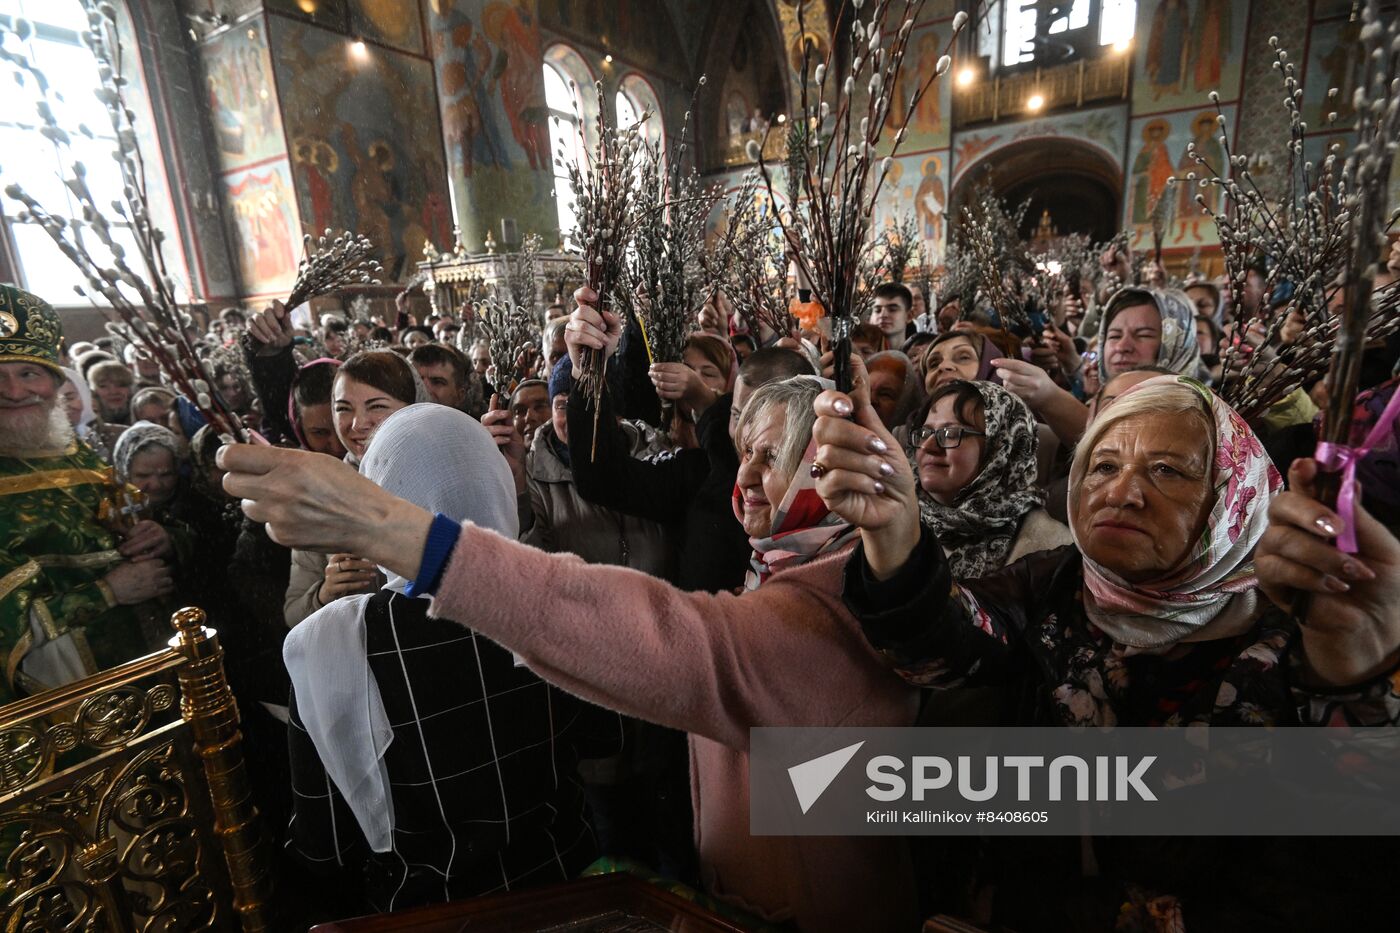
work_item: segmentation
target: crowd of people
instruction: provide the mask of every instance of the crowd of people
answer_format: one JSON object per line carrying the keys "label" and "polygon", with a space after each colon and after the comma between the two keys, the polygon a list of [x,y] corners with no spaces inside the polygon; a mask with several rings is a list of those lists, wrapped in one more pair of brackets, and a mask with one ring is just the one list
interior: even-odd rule
{"label": "crowd of people", "polygon": [[[1041,332],[1009,329],[977,296],[880,283],[851,339],[851,390],[836,391],[834,351],[817,332],[747,333],[720,291],[697,319],[680,360],[649,363],[644,339],[586,288],[539,317],[539,340],[507,374],[465,314],[362,321],[331,313],[302,330],[282,305],[225,311],[194,336],[224,405],[267,444],[227,444],[142,349],[113,337],[65,344],[59,315],[39,296],[0,286],[0,624],[4,701],[69,682],[162,646],[173,607],[201,605],[220,634],[244,724],[258,806],[285,847],[308,918],[386,911],[575,878],[583,871],[631,870],[683,889],[742,926],[804,930],[911,930],[935,912],[1015,929],[1324,929],[1336,917],[1394,910],[1385,849],[1356,840],[927,839],[752,836],[749,832],[749,729],[761,726],[1343,726],[1400,724],[1400,484],[1394,442],[1359,459],[1360,497],[1349,516],[1318,501],[1317,427],[1327,396],[1321,371],[1249,420],[1221,398],[1229,342],[1266,354],[1307,336],[1304,327],[1248,328],[1282,300],[1258,268],[1239,289],[1135,267],[1121,247],[1038,315]],[[1362,436],[1394,397],[1400,341],[1366,347],[1356,421]],[[1377,284],[1400,275],[1400,244]],[[609,359],[598,394],[585,383]],[[1350,531],[1354,554],[1333,543]]]}

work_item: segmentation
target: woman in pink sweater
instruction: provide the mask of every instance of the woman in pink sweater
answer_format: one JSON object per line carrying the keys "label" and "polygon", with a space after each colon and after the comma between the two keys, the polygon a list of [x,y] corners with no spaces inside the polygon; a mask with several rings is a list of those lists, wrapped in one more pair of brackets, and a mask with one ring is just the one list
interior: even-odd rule
{"label": "woman in pink sweater", "polygon": [[239,446],[221,451],[226,487],[278,541],[297,546],[359,553],[435,596],[430,614],[466,625],[518,654],[540,676],[592,702],[690,733],[696,842],[706,891],[773,922],[794,921],[801,931],[914,929],[917,920],[912,869],[905,840],[886,837],[754,837],[749,834],[749,729],[762,726],[902,726],[914,723],[918,694],[889,672],[841,601],[842,571],[857,534],[822,505],[809,476],[812,403],[822,387],[815,379],[802,377],[755,391],[736,430],[741,461],[734,506],[755,547],[749,589],[741,595],[689,593],[631,569],[588,565],[573,556],[540,552],[487,530],[434,516],[380,489],[351,469],[287,449]]}

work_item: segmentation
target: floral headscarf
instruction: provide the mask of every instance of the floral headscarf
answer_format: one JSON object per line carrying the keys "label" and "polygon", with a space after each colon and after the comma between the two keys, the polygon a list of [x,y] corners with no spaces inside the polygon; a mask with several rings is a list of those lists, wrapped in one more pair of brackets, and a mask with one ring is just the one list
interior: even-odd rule
{"label": "floral headscarf", "polygon": [[[1155,364],[1183,376],[1196,378],[1201,368],[1200,353],[1195,331],[1195,308],[1189,297],[1179,289],[1163,289],[1140,287],[1125,287],[1113,294],[1106,307],[1100,333],[1104,341],[1113,317],[1126,306],[1150,303],[1157,308],[1161,322],[1161,337]],[[1109,381],[1107,353],[1101,352],[1097,363],[1101,385]]]}
{"label": "floral headscarf", "polygon": [[[1001,387],[987,382],[951,383],[973,386],[981,397],[986,437],[981,471],[960,492],[951,506],[942,505],[921,489],[918,494],[921,522],[934,531],[941,546],[948,552],[952,575],[959,579],[976,579],[1001,568],[1026,514],[1043,505],[1044,493],[1037,483],[1037,433],[1034,419],[1024,401]],[[917,450],[908,451],[917,477]]]}
{"label": "floral headscarf", "polygon": [[[817,441],[811,440],[807,447],[782,502],[773,513],[772,530],[766,538],[749,538],[753,551],[745,585],[748,590],[756,589],[776,572],[800,565],[821,555],[837,550],[855,537],[860,531],[830,511],[815,489],[815,480],[811,476],[811,468],[816,456]],[[741,491],[736,482],[732,500],[736,518],[742,520]]]}
{"label": "floral headscarf", "polygon": [[[1254,549],[1266,529],[1268,506],[1283,483],[1257,436],[1232,408],[1197,380],[1181,376],[1158,376],[1129,389],[1118,401],[1130,395],[1184,386],[1197,393],[1214,425],[1214,452],[1210,479],[1215,497],[1202,537],[1183,564],[1163,578],[1148,584],[1131,584],[1085,556],[1082,569],[1088,594],[1084,604],[1090,621],[1120,644],[1139,649],[1160,650],[1182,641],[1208,640],[1241,634],[1253,624],[1258,608],[1258,588],[1253,559]],[[1073,517],[1089,459],[1086,451],[1075,457],[1069,481],[1069,513]],[[1075,532],[1075,544],[1084,549]]]}

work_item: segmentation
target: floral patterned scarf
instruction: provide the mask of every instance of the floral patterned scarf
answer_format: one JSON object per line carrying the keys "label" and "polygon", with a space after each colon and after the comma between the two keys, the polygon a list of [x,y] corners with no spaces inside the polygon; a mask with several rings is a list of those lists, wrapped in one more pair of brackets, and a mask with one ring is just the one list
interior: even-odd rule
{"label": "floral patterned scarf", "polygon": [[[918,494],[921,522],[936,533],[938,541],[948,554],[952,575],[958,579],[975,579],[1002,568],[1026,514],[1044,505],[1044,492],[1037,484],[1037,433],[1034,419],[1024,401],[1001,387],[988,382],[972,382],[982,399],[986,435],[982,467],[977,476],[961,490],[952,505],[942,505],[921,489]],[[909,458],[918,476],[917,451],[909,450]]]}
{"label": "floral patterned scarf", "polygon": [[[756,589],[775,573],[803,564],[821,555],[837,550],[858,535],[858,529],[831,512],[816,491],[811,469],[816,453],[816,442],[812,439],[804,453],[782,502],[773,512],[772,529],[768,537],[750,539],[753,552],[745,586],[747,590]],[[733,505],[736,517],[742,520],[741,490],[736,482],[733,494]]]}
{"label": "floral patterned scarf", "polygon": [[[1151,303],[1157,308],[1161,321],[1161,334],[1156,365],[1181,375],[1196,378],[1201,368],[1200,353],[1195,331],[1195,308],[1189,297],[1179,289],[1163,289],[1139,287],[1129,287],[1118,290],[1110,299],[1106,308],[1101,333],[1106,336],[1112,317],[1123,307]],[[1100,352],[1098,363],[1100,382],[1105,385],[1109,380],[1107,354]]]}
{"label": "floral patterned scarf", "polygon": [[[1254,549],[1266,529],[1268,507],[1283,482],[1256,435],[1233,409],[1200,382],[1183,376],[1158,376],[1129,389],[1120,399],[1130,394],[1180,383],[1197,392],[1214,424],[1215,439],[1211,478],[1215,499],[1200,541],[1182,565],[1163,578],[1148,584],[1131,584],[1085,556],[1083,573],[1087,593],[1084,605],[1090,621],[1116,641],[1131,648],[1160,651],[1183,641],[1198,641],[1235,636],[1248,630],[1257,615],[1259,594],[1253,560]],[[1087,456],[1077,456],[1070,471],[1069,513],[1075,515],[1078,493],[1087,472]],[[1075,544],[1083,549],[1076,533]]]}

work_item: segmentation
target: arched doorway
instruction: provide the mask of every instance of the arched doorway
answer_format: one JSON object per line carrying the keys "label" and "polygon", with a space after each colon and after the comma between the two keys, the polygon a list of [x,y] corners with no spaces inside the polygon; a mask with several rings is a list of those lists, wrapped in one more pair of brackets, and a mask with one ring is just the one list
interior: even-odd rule
{"label": "arched doorway", "polygon": [[1122,170],[1108,155],[1091,145],[1071,139],[1044,137],[1024,140],[997,150],[959,174],[950,199],[953,218],[961,218],[963,208],[979,184],[985,183],[1008,204],[1016,206],[1029,199],[1031,203],[1022,224],[1022,236],[1030,238],[1046,210],[1060,234],[1083,233],[1098,241],[1110,239],[1119,229],[1122,211]]}

